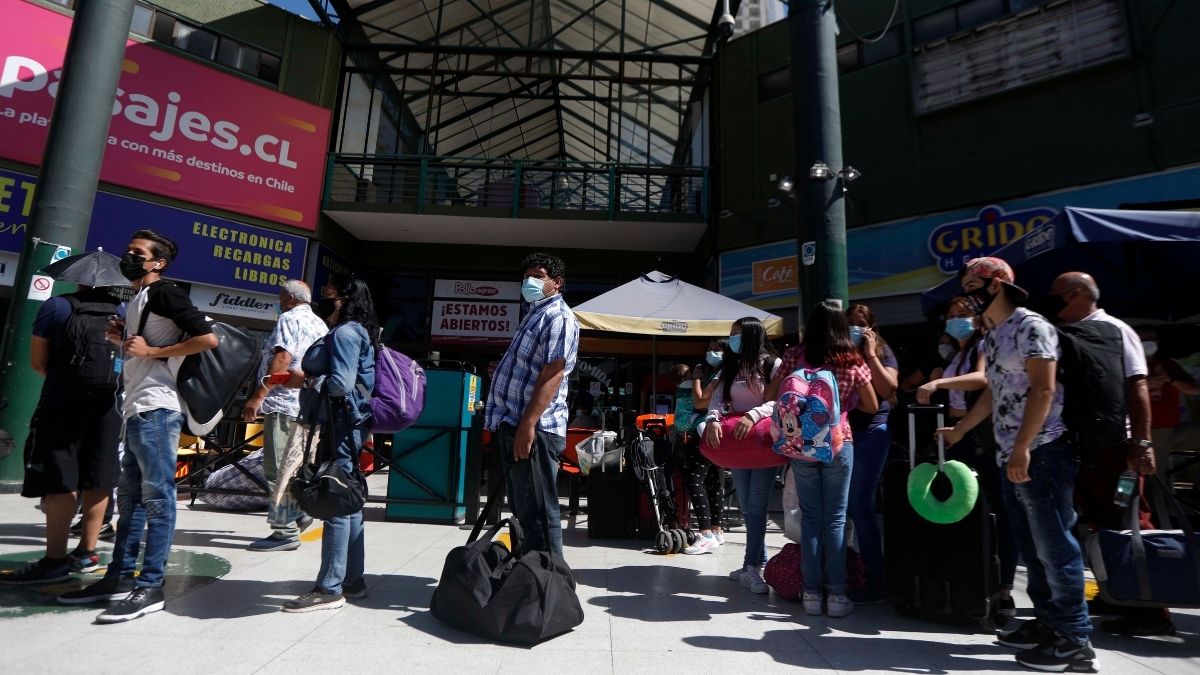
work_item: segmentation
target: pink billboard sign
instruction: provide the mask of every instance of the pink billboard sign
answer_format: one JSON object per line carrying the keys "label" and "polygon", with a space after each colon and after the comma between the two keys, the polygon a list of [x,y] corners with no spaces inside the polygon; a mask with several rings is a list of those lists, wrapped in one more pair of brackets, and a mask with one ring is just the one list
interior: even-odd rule
{"label": "pink billboard sign", "polygon": [[[111,126],[101,174],[102,181],[315,231],[323,182],[330,111],[154,47],[129,40],[116,98],[111,109]],[[41,161],[71,25],[71,18],[21,0],[0,0],[0,144],[0,156],[37,166]]]}

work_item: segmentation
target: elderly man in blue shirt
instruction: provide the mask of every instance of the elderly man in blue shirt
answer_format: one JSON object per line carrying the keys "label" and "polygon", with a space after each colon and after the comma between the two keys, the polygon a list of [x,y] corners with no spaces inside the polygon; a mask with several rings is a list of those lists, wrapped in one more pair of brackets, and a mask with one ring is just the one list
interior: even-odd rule
{"label": "elderly man in blue shirt", "polygon": [[[496,433],[497,446],[507,474],[507,487],[513,512],[524,527],[524,551],[540,550],[563,555],[559,502],[556,484],[558,460],[564,449],[569,410],[566,402],[569,375],[575,367],[579,341],[579,324],[561,294],[564,284],[565,265],[558,257],[534,252],[523,261],[522,297],[528,303],[526,314],[505,354],[496,368],[485,410],[486,427]],[[537,462],[538,477],[534,473],[533,462]]]}

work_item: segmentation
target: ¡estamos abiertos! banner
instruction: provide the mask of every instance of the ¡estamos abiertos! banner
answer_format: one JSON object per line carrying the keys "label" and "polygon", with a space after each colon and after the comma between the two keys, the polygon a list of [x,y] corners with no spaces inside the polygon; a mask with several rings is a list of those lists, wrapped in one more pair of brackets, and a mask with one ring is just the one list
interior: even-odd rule
{"label": "\u00a1estamos abiertos! banner", "polygon": [[[111,183],[315,231],[322,185],[330,112],[218,70],[131,40],[127,46],[118,92],[111,110],[111,126],[100,179]],[[71,26],[71,18],[20,0],[0,0],[0,58],[0,156],[34,165],[40,164]]]}

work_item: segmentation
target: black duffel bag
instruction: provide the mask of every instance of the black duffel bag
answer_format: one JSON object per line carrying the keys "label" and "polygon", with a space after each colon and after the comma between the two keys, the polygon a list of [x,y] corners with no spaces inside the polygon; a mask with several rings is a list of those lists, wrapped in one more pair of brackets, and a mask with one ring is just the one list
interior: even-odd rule
{"label": "black duffel bag", "polygon": [[[501,480],[489,498],[487,507],[477,520],[466,545],[454,548],[447,556],[439,582],[431,601],[431,613],[441,621],[467,632],[501,642],[531,645],[571,630],[583,622],[583,611],[576,593],[573,573],[562,557],[545,551],[532,551],[522,554],[523,536],[520,524],[515,517],[502,520],[491,528],[483,538],[477,538],[491,510],[499,505],[498,488],[507,481]],[[511,551],[493,539],[505,524],[509,527]],[[542,490],[542,477],[535,460],[533,470],[535,484]]]}
{"label": "black duffel bag", "polygon": [[[358,468],[357,463],[352,460],[352,472],[348,474],[337,462],[333,448],[339,440],[334,433],[333,407],[328,396],[322,393],[320,400],[325,403],[327,412],[314,463],[304,463],[292,479],[290,490],[300,508],[311,517],[322,520],[355,514],[363,509],[368,493],[365,477]],[[311,430],[307,436],[305,456],[309,457],[313,436]]]}

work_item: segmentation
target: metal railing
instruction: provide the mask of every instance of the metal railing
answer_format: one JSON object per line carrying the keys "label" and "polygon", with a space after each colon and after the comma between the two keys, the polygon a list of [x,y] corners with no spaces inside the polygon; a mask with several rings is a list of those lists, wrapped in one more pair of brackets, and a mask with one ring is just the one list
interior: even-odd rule
{"label": "metal railing", "polygon": [[515,218],[526,208],[606,213],[611,220],[633,214],[669,214],[703,220],[708,216],[709,169],[702,167],[666,167],[583,162],[420,156],[355,155],[333,154],[329,155],[323,204],[328,208],[332,204],[343,203],[408,205],[420,213],[430,206],[462,206],[503,210]]}

